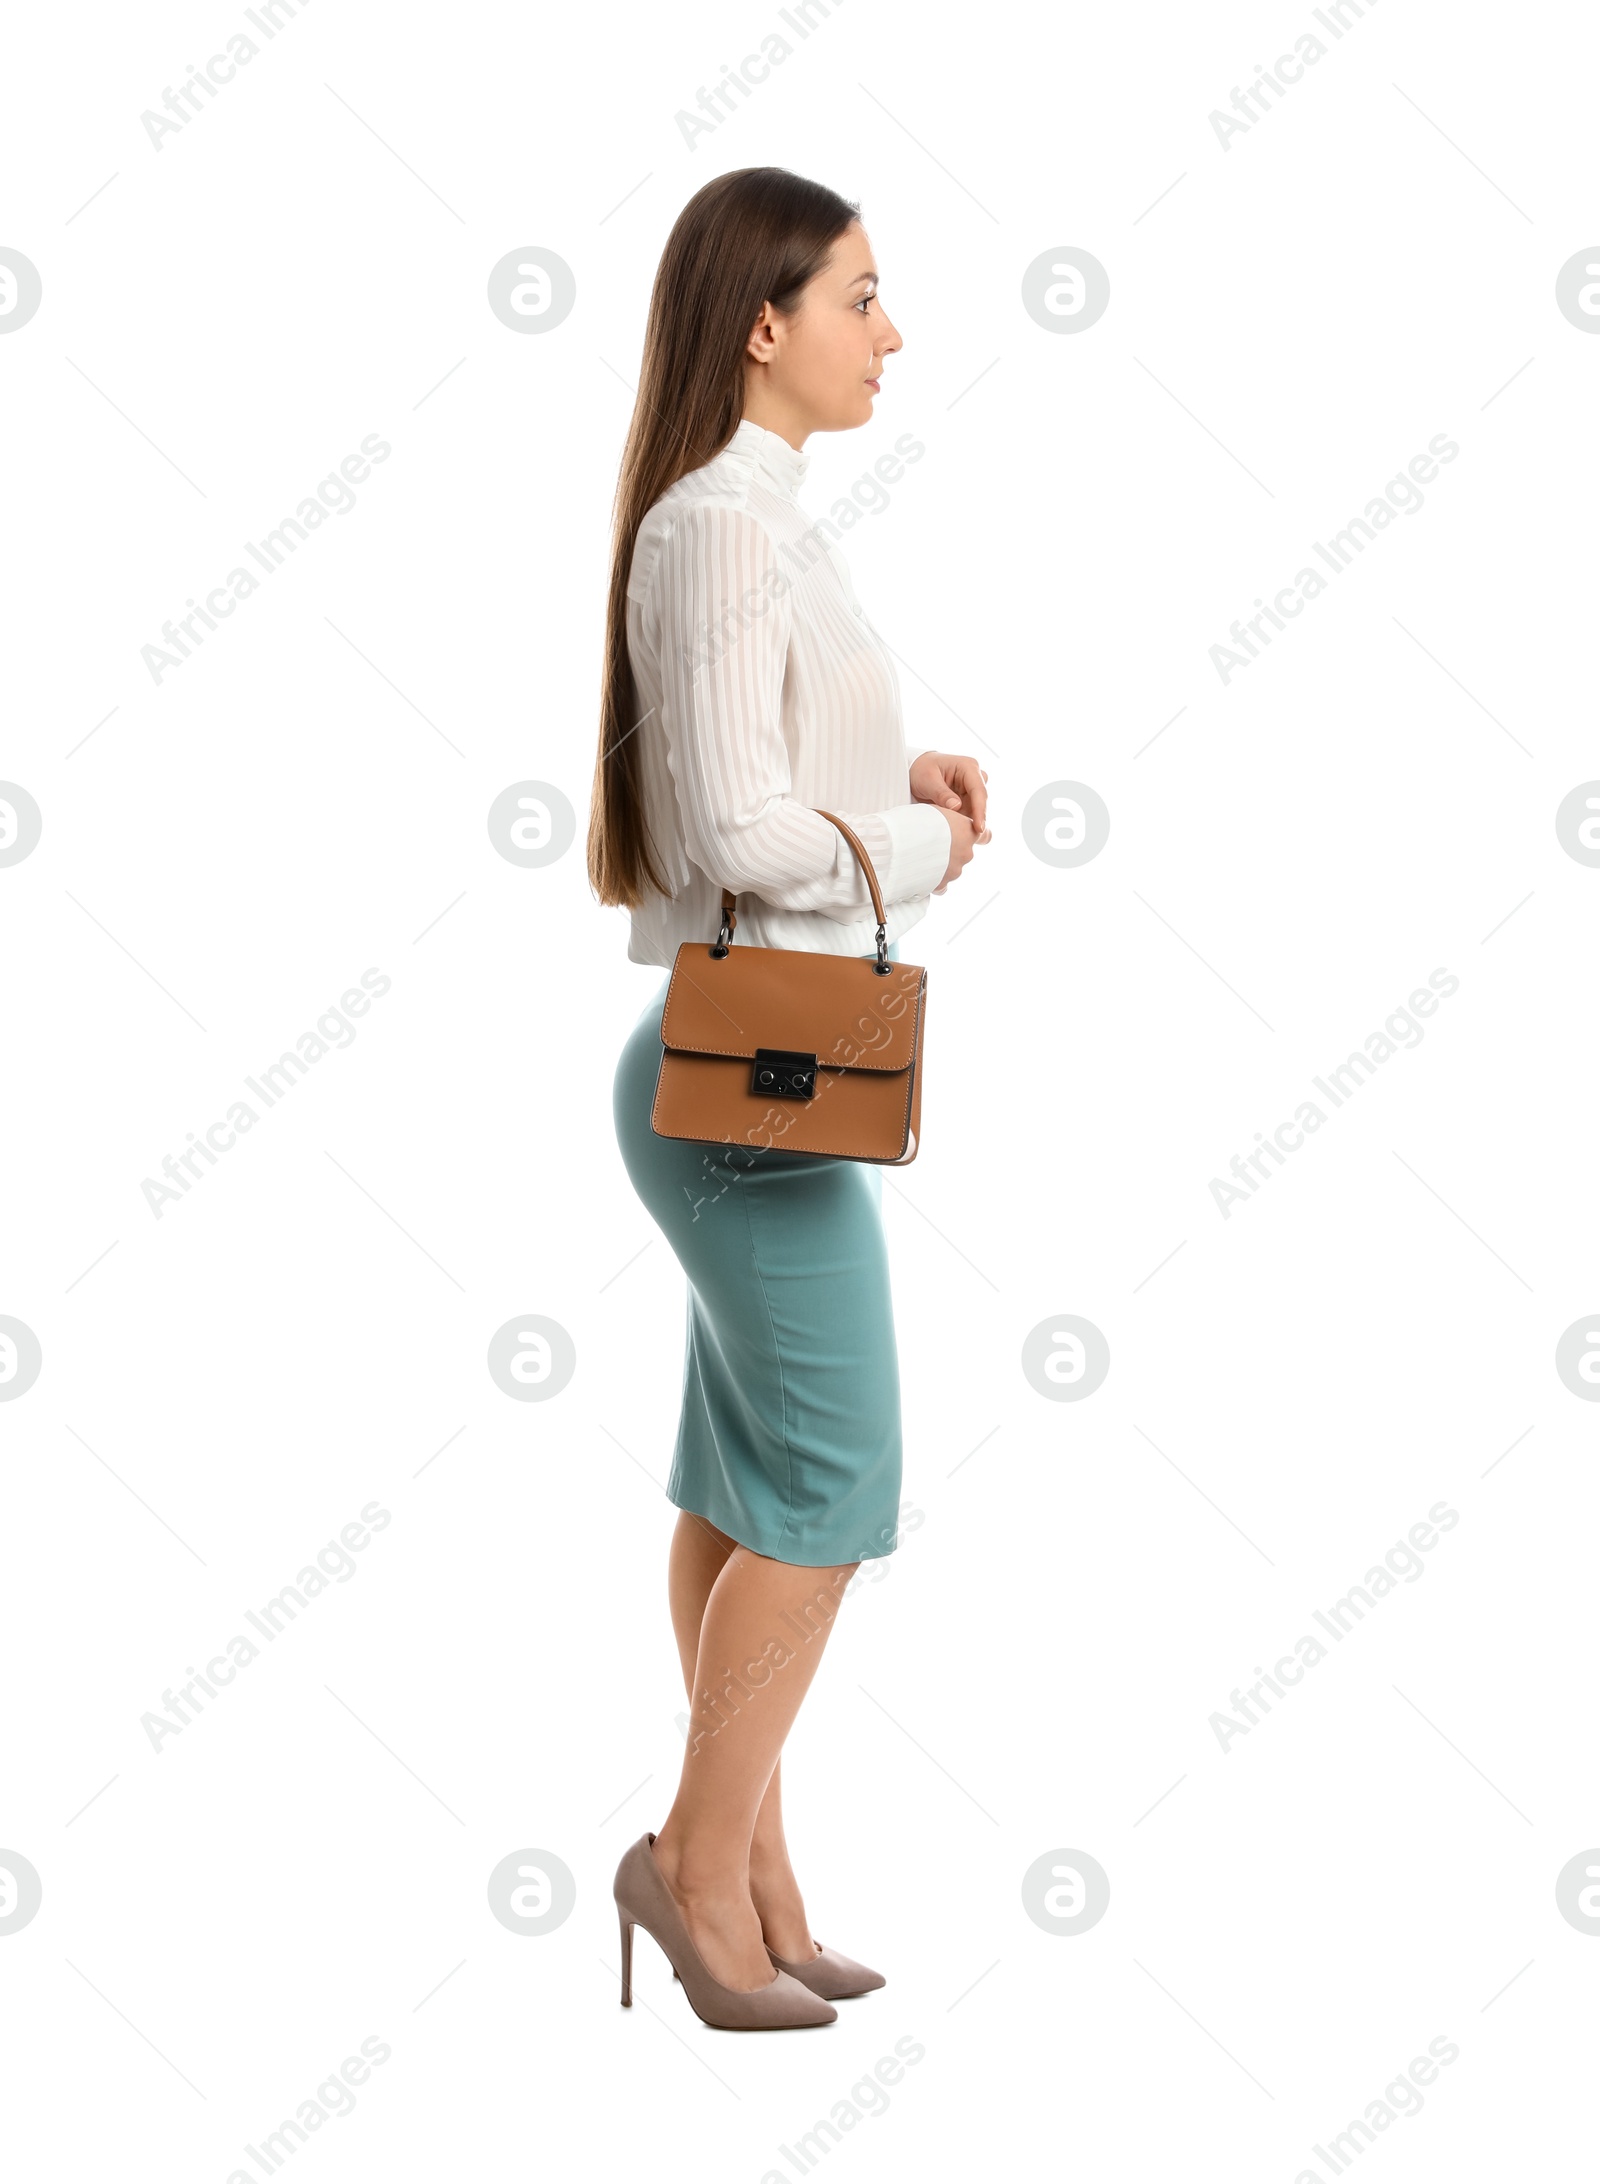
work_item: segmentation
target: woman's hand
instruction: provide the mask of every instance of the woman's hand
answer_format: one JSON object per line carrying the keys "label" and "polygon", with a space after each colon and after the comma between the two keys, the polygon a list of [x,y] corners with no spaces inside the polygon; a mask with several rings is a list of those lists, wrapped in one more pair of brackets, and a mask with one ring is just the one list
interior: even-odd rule
{"label": "woman's hand", "polygon": [[933,803],[960,812],[972,821],[978,839],[985,842],[990,838],[986,823],[986,773],[974,757],[928,751],[920,754],[910,769],[910,784],[913,800]]}
{"label": "woman's hand", "polygon": [[941,808],[950,826],[952,840],[950,861],[943,881],[932,891],[938,895],[966,868],[975,847],[992,839],[986,823],[986,773],[974,757],[924,751],[910,768],[910,785],[914,800],[931,802]]}
{"label": "woman's hand", "polygon": [[960,875],[971,858],[978,840],[988,840],[987,830],[980,836],[969,819],[955,809],[945,808],[942,813],[949,827],[951,835],[950,857],[943,880],[931,892],[942,895],[949,883]]}

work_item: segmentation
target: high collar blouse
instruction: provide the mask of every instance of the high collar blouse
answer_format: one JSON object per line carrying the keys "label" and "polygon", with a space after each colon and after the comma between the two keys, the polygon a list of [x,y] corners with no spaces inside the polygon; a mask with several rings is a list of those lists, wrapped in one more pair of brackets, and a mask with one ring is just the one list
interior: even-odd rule
{"label": "high collar blouse", "polygon": [[643,518],[630,566],[626,630],[634,680],[646,823],[674,895],[651,894],[631,915],[629,959],[670,968],[681,941],[715,938],[724,884],[737,895],[738,942],[846,955],[872,952],[877,928],[866,883],[848,843],[818,808],[835,812],[857,832],[876,868],[891,943],[921,918],[948,865],[951,832],[939,807],[910,797],[908,766],[923,747],[905,743],[894,662],[858,604],[829,519],[810,520],[797,499],[810,459],[778,435],[745,418],[720,454],[667,489]]}

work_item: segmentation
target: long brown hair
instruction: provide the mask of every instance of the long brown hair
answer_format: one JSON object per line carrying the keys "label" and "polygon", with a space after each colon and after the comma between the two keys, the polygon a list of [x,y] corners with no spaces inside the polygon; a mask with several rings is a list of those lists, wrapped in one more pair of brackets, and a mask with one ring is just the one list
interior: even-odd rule
{"label": "long brown hair", "polygon": [[765,302],[786,313],[797,308],[802,288],[826,265],[834,243],[858,217],[859,207],[829,189],[778,167],[756,167],[724,173],[701,188],[678,215],[660,260],[650,301],[639,384],[615,497],[599,740],[587,837],[587,874],[601,904],[637,908],[650,890],[669,895],[643,809],[636,692],[626,640],[627,585],[638,529],[649,508],[675,481],[712,460],[731,440],[743,415],[745,346]]}

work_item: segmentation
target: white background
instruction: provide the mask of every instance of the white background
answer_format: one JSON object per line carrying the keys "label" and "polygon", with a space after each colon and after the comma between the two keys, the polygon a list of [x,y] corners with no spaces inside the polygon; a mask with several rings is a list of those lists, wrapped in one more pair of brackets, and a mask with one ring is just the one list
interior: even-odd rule
{"label": "white background", "polygon": [[[1206,117],[1315,24],[1307,5],[913,13],[848,0],[692,151],[673,116],[780,23],[776,6],[425,13],[316,0],[157,152],[139,118],[245,23],[234,5],[23,13],[5,36],[4,242],[40,268],[43,307],[1,347],[11,699],[2,772],[43,809],[39,848],[3,873],[8,1188],[0,1307],[38,1335],[44,1370],[4,1418],[6,1725],[0,1841],[43,1876],[40,1914],[0,1944],[0,2021],[19,2176],[223,2180],[370,2035],[393,2054],[292,2164],[307,2177],[761,2178],[902,2037],[926,2057],[818,2163],[830,2174],[1204,2176],[1288,2184],[1440,2034],[1460,2056],[1363,2159],[1387,2178],[1547,2174],[1588,2143],[1596,1941],[1557,1912],[1556,1873],[1600,1838],[1593,1704],[1596,1414],[1555,1373],[1559,1335],[1595,1310],[1595,871],[1562,851],[1556,805],[1600,770],[1593,687],[1598,343],[1555,308],[1557,269],[1594,243],[1594,27],[1585,10],[1375,6],[1227,150]],[[995,840],[900,948],[931,977],[922,1155],[886,1184],[915,1530],[851,1600],[784,1759],[791,1842],[815,1930],[889,1975],[823,2034],[748,2040],[700,2026],[641,1934],[637,2010],[618,2010],[611,1871],[671,1801],[682,1696],[663,1594],[683,1277],[629,1188],[610,1130],[613,1057],[655,984],[583,877],[610,508],[653,267],[680,206],[715,171],[771,161],[859,199],[903,342],[870,427],[810,446],[815,515],[907,430],[928,452],[844,546],[864,607],[902,660],[908,734],[988,766]],[[157,1755],[139,1721],[372,1500],[393,1519],[306,1615]],[[357,1032],[158,1220],[140,1189],[372,965],[393,981]],[[374,432],[393,450],[335,519],[157,687],[140,652]],[[1258,660],[1224,686],[1207,653],[1442,432],[1460,456]],[[1208,1721],[1441,1499],[1460,1521],[1304,1683],[1224,1753]],[[1229,1219],[1208,1188],[1441,966],[1460,990]],[[533,244],[573,267],[578,304],[561,328],[520,337],[486,307],[490,266]],[[548,1404],[510,1402],[484,1367],[490,1336],[530,1312],[571,1332],[577,1373]],[[1100,323],[1063,337],[1022,310],[1023,268],[1062,244],[1094,253],[1112,284]],[[1112,1370],[1086,1401],[1047,1402],[1020,1370],[1027,1333],[1066,1312],[1104,1331]],[[1112,812],[1105,851],[1060,871],[1019,838],[1024,803],[1050,782],[1089,784]],[[488,838],[493,798],[524,780],[563,790],[580,840],[548,869],[518,869]],[[490,1917],[490,1869],[533,1847],[571,1868],[577,1908],[543,1938]],[[1106,1868],[1111,1908],[1076,1938],[1025,1915],[1023,1872],[1068,1848]]]}

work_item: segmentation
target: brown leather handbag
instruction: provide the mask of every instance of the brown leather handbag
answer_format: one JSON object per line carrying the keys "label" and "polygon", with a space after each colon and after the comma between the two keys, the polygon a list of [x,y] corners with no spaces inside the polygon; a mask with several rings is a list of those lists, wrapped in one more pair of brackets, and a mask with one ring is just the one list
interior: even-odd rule
{"label": "brown leather handbag", "polygon": [[927,974],[925,968],[888,960],[883,899],[871,858],[853,829],[829,812],[820,813],[843,833],[867,881],[877,922],[875,958],[733,945],[735,895],[724,886],[719,933],[714,943],[683,942],[677,951],[662,1015],[662,1055],[651,1114],[652,1130],[663,1137],[908,1166],[918,1149]]}

